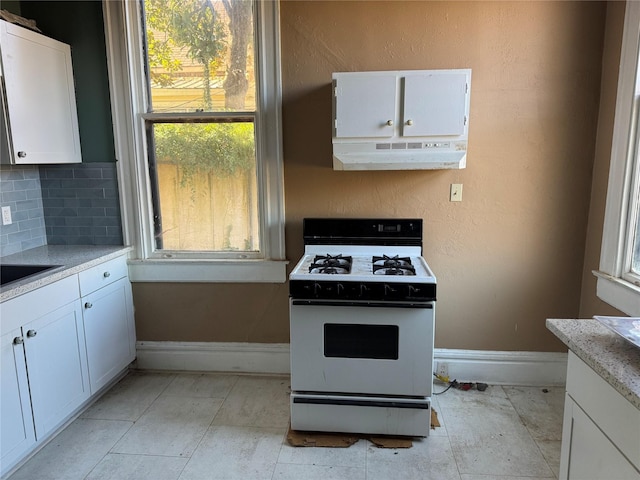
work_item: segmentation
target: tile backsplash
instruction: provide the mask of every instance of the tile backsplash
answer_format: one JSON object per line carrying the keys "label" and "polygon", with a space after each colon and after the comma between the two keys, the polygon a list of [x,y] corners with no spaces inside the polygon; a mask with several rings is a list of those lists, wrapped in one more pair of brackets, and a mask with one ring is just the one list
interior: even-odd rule
{"label": "tile backsplash", "polygon": [[8,225],[0,225],[0,257],[43,245],[47,243],[39,172],[37,166],[13,166],[3,165],[0,169],[0,203],[2,207],[9,207],[11,211],[12,223]]}
{"label": "tile backsplash", "polygon": [[116,164],[104,162],[67,165],[17,166],[4,165],[0,166],[0,194],[1,206],[11,207],[12,225],[0,225],[0,257],[46,244],[55,245],[123,245],[116,169]]}

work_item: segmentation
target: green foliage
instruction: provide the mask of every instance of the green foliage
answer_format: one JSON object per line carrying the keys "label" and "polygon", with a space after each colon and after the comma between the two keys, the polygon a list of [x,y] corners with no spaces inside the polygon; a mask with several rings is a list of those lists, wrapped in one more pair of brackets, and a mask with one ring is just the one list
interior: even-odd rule
{"label": "green foliage", "polygon": [[[147,26],[147,52],[152,78],[165,87],[172,84],[171,74],[154,72],[154,68],[161,67],[169,72],[176,72],[182,68],[180,61],[172,57],[173,47],[186,48],[189,57],[203,66],[203,81],[204,85],[203,96],[204,105],[207,110],[211,108],[210,76],[226,53],[226,33],[223,22],[218,18],[211,0],[145,0],[145,15]],[[154,36],[154,32],[164,32]]]}
{"label": "green foliage", "polygon": [[154,135],[157,162],[181,166],[184,181],[196,174],[212,174],[225,177],[232,176],[241,171],[245,172],[251,169],[255,164],[254,133],[253,123],[183,123],[179,124],[154,124]]}

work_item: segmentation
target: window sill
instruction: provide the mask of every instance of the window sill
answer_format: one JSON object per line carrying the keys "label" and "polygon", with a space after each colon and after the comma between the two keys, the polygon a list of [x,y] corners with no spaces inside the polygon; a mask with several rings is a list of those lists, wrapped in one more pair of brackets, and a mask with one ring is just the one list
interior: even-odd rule
{"label": "window sill", "polygon": [[597,297],[628,315],[633,317],[640,316],[640,287],[619,278],[614,277],[600,271],[592,271],[597,278]]}
{"label": "window sill", "polygon": [[220,260],[164,260],[160,259],[146,260],[129,260],[129,274],[131,282],[154,282],[181,283],[185,282],[204,283],[284,283],[286,279],[286,267],[289,261],[243,260],[238,261]]}

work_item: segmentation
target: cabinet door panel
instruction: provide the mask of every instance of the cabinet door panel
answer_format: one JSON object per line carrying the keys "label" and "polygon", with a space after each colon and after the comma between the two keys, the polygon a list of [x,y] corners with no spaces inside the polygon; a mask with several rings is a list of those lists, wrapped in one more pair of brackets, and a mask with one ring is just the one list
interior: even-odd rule
{"label": "cabinet door panel", "polygon": [[116,374],[127,366],[133,359],[134,354],[131,349],[130,327],[133,323],[131,307],[131,300],[130,283],[126,277],[83,298],[83,316],[88,358],[88,368],[92,394],[113,379]]}
{"label": "cabinet door panel", "polygon": [[573,480],[598,480],[606,478],[620,480],[640,480],[640,474],[607,437],[602,432],[575,402],[567,395],[565,406],[565,425],[563,429],[563,457],[561,461],[560,479]]}
{"label": "cabinet door panel", "polygon": [[403,125],[403,136],[458,136],[464,134],[465,128],[466,88],[466,75],[462,73],[444,73],[442,74],[408,75],[404,78]]}
{"label": "cabinet door panel", "polygon": [[[349,75],[340,77],[336,82],[336,137],[392,137],[396,129],[395,123],[397,118],[396,110],[397,100],[397,80],[395,75]],[[386,124],[392,122],[391,126]]]}
{"label": "cabinet door panel", "polygon": [[[79,163],[81,158],[73,76],[69,46],[18,26],[3,23],[1,36],[3,69],[5,74],[6,97],[14,149],[13,154],[13,162],[24,164],[59,163]],[[24,152],[24,156],[19,156],[17,152]]]}
{"label": "cabinet door panel", "polygon": [[22,455],[35,441],[24,355],[24,350],[22,344],[13,345],[14,338],[21,338],[21,330],[17,329],[0,337],[1,356],[0,361],[1,374],[0,381],[0,424],[1,435],[0,440],[2,473]]}
{"label": "cabinet door panel", "polygon": [[79,300],[61,308],[24,326],[25,349],[31,389],[32,406],[37,439],[41,438],[58,425],[89,396],[88,376],[86,366],[86,354],[81,312]]}

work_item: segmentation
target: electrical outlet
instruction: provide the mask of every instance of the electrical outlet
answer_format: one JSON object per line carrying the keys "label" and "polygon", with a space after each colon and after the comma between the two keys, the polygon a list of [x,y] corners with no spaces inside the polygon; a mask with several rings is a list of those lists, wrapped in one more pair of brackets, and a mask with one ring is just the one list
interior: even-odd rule
{"label": "electrical outlet", "polygon": [[8,225],[12,224],[12,222],[11,211],[10,206],[4,206],[1,208],[2,214],[2,224],[4,225]]}
{"label": "electrical outlet", "polygon": [[444,362],[438,362],[437,364],[437,368],[436,372],[439,376],[444,377],[448,377],[448,363]]}
{"label": "electrical outlet", "polygon": [[462,200],[462,195],[463,185],[461,184],[451,184],[450,195],[450,201],[453,202],[461,202]]}

